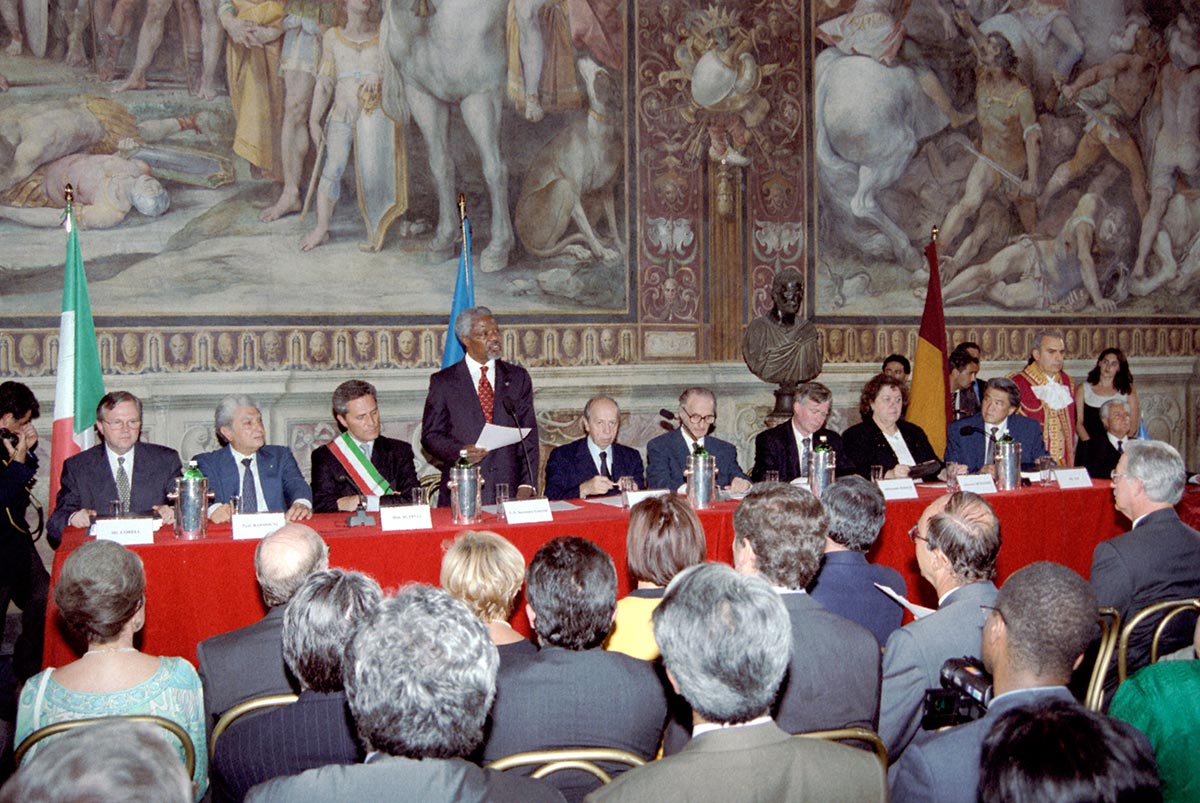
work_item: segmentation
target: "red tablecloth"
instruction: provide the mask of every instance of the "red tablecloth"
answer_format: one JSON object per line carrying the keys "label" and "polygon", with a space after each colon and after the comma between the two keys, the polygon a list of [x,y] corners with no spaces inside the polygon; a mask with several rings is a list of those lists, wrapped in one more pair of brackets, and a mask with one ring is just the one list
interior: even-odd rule
{"label": "red tablecloth", "polygon": [[[207,637],[249,624],[265,613],[254,574],[253,557],[256,541],[232,541],[228,525],[214,528],[204,541],[176,541],[165,527],[154,544],[132,548],[143,558],[146,574],[146,624],[142,634],[142,648],[155,655],[182,655],[194,661],[196,644]],[[1003,543],[999,560],[999,580],[1035,559],[1057,560],[1087,576],[1094,544],[1127,529],[1130,523],[1114,512],[1107,481],[1088,489],[1030,488],[988,497],[1001,519]],[[434,530],[383,534],[377,527],[347,528],[344,514],[319,514],[310,522],[329,543],[331,565],[371,573],[387,590],[409,581],[437,584],[443,543],[466,527],[451,525],[448,510],[433,510]],[[556,513],[554,522],[508,526],[491,518],[473,528],[496,530],[513,542],[528,560],[541,544],[558,535],[578,535],[595,541],[615,559],[621,596],[631,589],[624,556],[627,513],[607,505],[584,502],[578,510]],[[912,546],[906,535],[926,505],[942,491],[921,488],[919,499],[889,502],[885,528],[870,555],[871,560],[894,567],[906,577],[910,598],[928,606],[937,605],[931,587],[920,580]],[[723,503],[699,514],[706,532],[709,560],[732,561],[732,515],[737,503]],[[62,666],[79,656],[69,643],[52,599],[47,609],[45,665]],[[57,582],[64,559],[87,538],[82,530],[67,530],[54,562],[52,584]],[[522,604],[513,625],[528,633]]]}

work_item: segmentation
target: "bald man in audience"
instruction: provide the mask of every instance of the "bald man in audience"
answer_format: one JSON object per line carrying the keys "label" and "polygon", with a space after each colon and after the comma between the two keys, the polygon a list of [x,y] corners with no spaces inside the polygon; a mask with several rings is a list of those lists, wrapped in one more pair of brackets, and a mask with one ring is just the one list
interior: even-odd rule
{"label": "bald man in audience", "polygon": [[290,523],[260,540],[255,553],[255,572],[268,612],[259,622],[207,639],[197,645],[198,671],[203,685],[207,727],[210,734],[219,716],[239,702],[265,695],[298,692],[298,686],[285,667],[282,634],[286,604],[312,573],[328,568],[328,548],[316,531],[301,523]]}

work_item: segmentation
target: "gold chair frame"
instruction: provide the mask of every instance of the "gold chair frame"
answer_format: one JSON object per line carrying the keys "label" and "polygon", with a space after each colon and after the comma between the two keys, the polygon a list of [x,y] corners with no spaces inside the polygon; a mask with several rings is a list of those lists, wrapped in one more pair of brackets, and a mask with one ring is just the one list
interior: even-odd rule
{"label": "gold chair frame", "polygon": [[430,474],[424,475],[419,478],[419,484],[424,494],[425,502],[431,506],[435,507],[441,478],[440,474]]}
{"label": "gold chair frame", "polygon": [[1121,618],[1118,611],[1111,607],[1101,607],[1098,611],[1098,621],[1101,628],[1101,634],[1098,651],[1084,699],[1085,706],[1092,711],[1101,713],[1103,708],[1104,694],[1104,684],[1121,632]]}
{"label": "gold chair frame", "polygon": [[236,704],[221,715],[213,729],[209,742],[209,757],[215,756],[215,747],[218,737],[224,733],[232,723],[244,715],[258,710],[288,705],[298,700],[298,695],[290,693],[282,694],[268,695],[250,699]]}
{"label": "gold chair frame", "polygon": [[1166,612],[1162,619],[1155,628],[1151,643],[1150,664],[1157,662],[1159,642],[1165,628],[1175,616],[1188,610],[1200,612],[1200,597],[1159,602],[1149,605],[1133,616],[1121,631],[1118,649],[1118,674],[1119,682],[1124,682],[1127,678],[1128,641],[1132,633],[1142,622],[1158,613]]}
{"label": "gold chair frame", "polygon": [[42,740],[55,735],[82,727],[113,721],[141,722],[159,726],[178,738],[184,749],[184,763],[189,778],[194,777],[196,759],[194,743],[184,728],[177,723],[164,717],[153,715],[124,715],[120,716],[99,717],[57,722],[41,727],[22,740],[14,752],[14,765],[19,767],[29,750]]}
{"label": "gold chair frame", "polygon": [[629,752],[614,748],[567,748],[563,749],[530,751],[510,755],[496,760],[488,764],[487,768],[502,771],[518,767],[533,765],[541,765],[531,774],[534,779],[541,779],[556,772],[572,769],[588,772],[605,784],[611,782],[611,776],[595,762],[605,762],[625,764],[633,768],[647,763],[641,758]]}
{"label": "gold chair frame", "polygon": [[849,727],[837,729],[807,732],[795,734],[797,737],[823,739],[829,741],[858,741],[868,743],[882,766],[885,776],[888,768],[888,755],[886,746],[877,733],[868,729],[859,727]]}

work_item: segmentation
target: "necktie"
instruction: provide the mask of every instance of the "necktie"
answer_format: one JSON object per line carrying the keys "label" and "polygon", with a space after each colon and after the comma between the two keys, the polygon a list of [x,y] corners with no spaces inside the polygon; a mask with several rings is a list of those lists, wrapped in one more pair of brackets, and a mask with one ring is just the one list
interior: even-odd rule
{"label": "necktie", "polygon": [[984,466],[991,465],[995,461],[995,452],[996,426],[987,426],[986,443],[984,461]]}
{"label": "necktie", "polygon": [[600,474],[605,477],[611,479],[611,473],[609,469],[607,457],[607,452],[603,451],[600,454]]}
{"label": "necktie", "polygon": [[367,460],[370,461],[372,456],[373,450],[373,442],[364,443],[362,449]]}
{"label": "necktie", "polygon": [[481,373],[478,388],[478,395],[483,414],[487,423],[494,423],[494,402],[495,400],[493,387],[487,376],[488,366],[481,366]]}
{"label": "necktie", "polygon": [[1119,439],[1117,443],[1117,450],[1118,454],[1123,454],[1123,439]]}
{"label": "necktie", "polygon": [[241,512],[246,513],[253,513],[258,512],[257,495],[252,468],[251,469],[252,458],[245,458],[241,461],[244,467],[241,496]]}
{"label": "necktie", "polygon": [[811,437],[806,437],[802,439],[802,447],[800,457],[800,476],[808,476],[808,457],[811,450]]}
{"label": "necktie", "polygon": [[123,511],[129,511],[130,507],[130,480],[124,465],[125,461],[125,456],[119,456],[117,459],[118,466],[116,474],[116,484],[119,497]]}

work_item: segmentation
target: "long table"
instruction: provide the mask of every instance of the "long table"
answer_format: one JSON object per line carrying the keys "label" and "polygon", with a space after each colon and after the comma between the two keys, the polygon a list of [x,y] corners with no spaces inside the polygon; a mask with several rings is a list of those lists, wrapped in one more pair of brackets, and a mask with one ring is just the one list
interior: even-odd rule
{"label": "long table", "polygon": [[[153,545],[132,547],[143,559],[146,575],[146,623],[141,635],[141,647],[151,654],[183,656],[195,661],[195,645],[204,638],[252,623],[265,614],[253,568],[254,541],[233,540],[228,525],[213,527],[204,541],[178,541],[167,527],[160,530]],[[576,510],[557,512],[552,523],[509,525],[492,517],[472,527],[451,524],[449,510],[433,509],[433,530],[384,533],[377,527],[347,527],[345,514],[320,514],[309,522],[330,544],[330,565],[370,573],[388,590],[407,582],[438,583],[443,544],[464,529],[491,529],[504,535],[529,559],[543,543],[558,535],[578,535],[594,541],[613,557],[618,572],[619,596],[633,587],[624,556],[628,512],[596,502],[578,502]],[[1050,485],[988,496],[1001,521],[1003,543],[998,560],[999,581],[1033,560],[1056,560],[1087,576],[1094,545],[1129,528],[1129,522],[1113,509],[1109,482],[1098,482],[1091,488],[1065,491]],[[931,607],[937,606],[931,586],[921,581],[907,531],[942,490],[921,487],[918,499],[889,501],[885,527],[869,556],[871,560],[898,569],[908,582],[909,598]],[[734,501],[698,512],[706,534],[708,560],[732,561]],[[47,612],[45,666],[61,666],[78,657],[51,598]],[[82,529],[68,529],[55,556],[51,584],[57,584],[64,559],[88,538]],[[520,600],[513,626],[529,633]]]}

